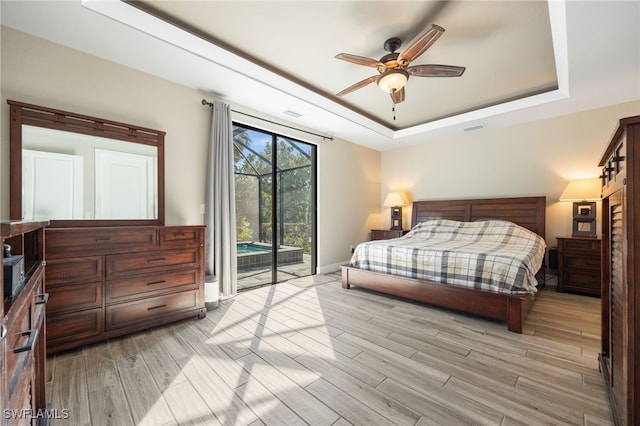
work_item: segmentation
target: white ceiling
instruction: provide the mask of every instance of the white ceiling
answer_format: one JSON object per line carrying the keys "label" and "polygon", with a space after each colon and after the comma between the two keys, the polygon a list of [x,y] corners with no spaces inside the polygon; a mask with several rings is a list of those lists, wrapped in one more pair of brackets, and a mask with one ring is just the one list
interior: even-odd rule
{"label": "white ceiling", "polygon": [[[2,24],[199,90],[208,95],[265,114],[282,121],[381,150],[386,150],[459,134],[463,129],[480,125],[493,128],[640,99],[640,1],[454,1],[278,1],[167,1],[138,3],[155,15],[119,1],[87,0],[33,2],[1,1]],[[462,78],[410,78],[406,88],[406,101],[397,105],[394,121],[390,97],[372,84],[339,99],[334,93],[378,72],[374,69],[334,59],[335,54],[342,52],[378,59],[386,53],[381,46],[387,38],[398,36],[406,42],[432,22],[447,29],[440,39],[411,65],[427,63],[467,66]],[[287,110],[302,114],[298,119],[282,114]]]}

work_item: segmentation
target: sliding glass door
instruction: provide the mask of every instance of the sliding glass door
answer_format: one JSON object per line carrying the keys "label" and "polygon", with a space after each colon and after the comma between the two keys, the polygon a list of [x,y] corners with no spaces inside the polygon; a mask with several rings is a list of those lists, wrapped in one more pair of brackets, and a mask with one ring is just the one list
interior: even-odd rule
{"label": "sliding glass door", "polygon": [[238,290],[279,282],[298,277],[314,274],[316,269],[316,149],[314,145],[243,125],[234,124],[236,204],[238,260]]}

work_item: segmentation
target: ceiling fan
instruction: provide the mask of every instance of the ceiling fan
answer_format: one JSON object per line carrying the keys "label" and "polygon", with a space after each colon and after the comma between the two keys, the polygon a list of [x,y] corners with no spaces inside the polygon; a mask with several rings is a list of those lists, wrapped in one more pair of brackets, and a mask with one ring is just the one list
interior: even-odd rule
{"label": "ceiling fan", "polygon": [[335,95],[342,96],[361,88],[375,81],[382,90],[390,94],[395,105],[405,100],[405,91],[404,87],[410,76],[423,77],[460,77],[464,72],[466,67],[447,65],[429,64],[409,66],[411,62],[422,54],[444,33],[445,29],[432,23],[423,31],[415,37],[400,54],[395,51],[401,46],[402,40],[396,37],[388,39],[384,44],[385,51],[390,52],[378,60],[372,59],[352,54],[340,53],[335,58],[362,65],[376,68],[379,74],[367,78],[352,85]]}

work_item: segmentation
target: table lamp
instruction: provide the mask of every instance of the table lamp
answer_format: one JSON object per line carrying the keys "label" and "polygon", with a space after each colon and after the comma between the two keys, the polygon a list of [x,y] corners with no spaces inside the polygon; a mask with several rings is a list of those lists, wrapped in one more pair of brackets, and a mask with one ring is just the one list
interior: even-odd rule
{"label": "table lamp", "polygon": [[386,207],[391,207],[391,230],[402,230],[402,206],[409,204],[406,195],[402,192],[392,192],[387,195],[383,205]]}
{"label": "table lamp", "polygon": [[560,201],[569,201],[573,202],[573,237],[596,237],[596,201],[601,199],[601,181],[597,178],[585,179],[571,180],[559,198]]}

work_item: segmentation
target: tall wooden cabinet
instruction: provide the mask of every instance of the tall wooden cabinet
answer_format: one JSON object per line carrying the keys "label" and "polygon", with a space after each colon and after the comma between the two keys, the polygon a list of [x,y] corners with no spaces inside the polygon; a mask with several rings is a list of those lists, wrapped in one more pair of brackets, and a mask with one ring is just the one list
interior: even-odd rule
{"label": "tall wooden cabinet", "polygon": [[[12,255],[23,256],[24,266],[23,284],[21,290],[8,294],[4,294],[4,286],[0,288],[1,301],[0,312],[1,331],[0,346],[2,357],[0,361],[0,402],[1,424],[20,425],[38,424],[47,418],[45,411],[47,407],[45,387],[46,375],[45,307],[49,296],[45,292],[44,228],[47,222],[0,222],[1,241],[10,245]],[[1,279],[4,272],[0,272]]]}
{"label": "tall wooden cabinet", "polygon": [[47,267],[46,274],[50,300],[47,312],[47,346],[49,354],[189,317],[203,317],[207,314],[204,305],[204,226],[115,226],[108,227],[46,228]]}
{"label": "tall wooden cabinet", "polygon": [[602,209],[603,213],[602,232],[603,261],[602,282],[602,347],[600,362],[608,392],[614,420],[617,425],[636,425],[640,423],[640,335],[640,291],[637,287],[640,283],[640,116],[622,118],[599,164],[602,168]]}

